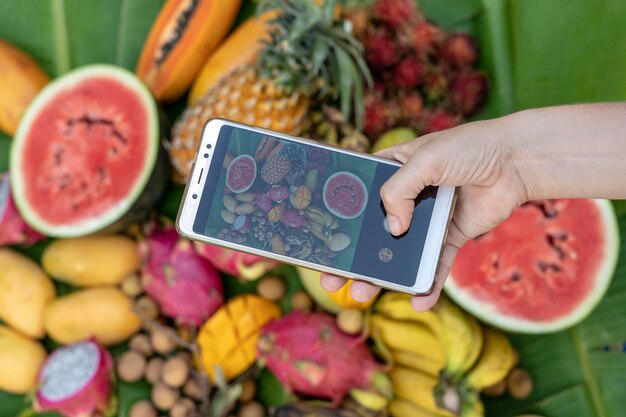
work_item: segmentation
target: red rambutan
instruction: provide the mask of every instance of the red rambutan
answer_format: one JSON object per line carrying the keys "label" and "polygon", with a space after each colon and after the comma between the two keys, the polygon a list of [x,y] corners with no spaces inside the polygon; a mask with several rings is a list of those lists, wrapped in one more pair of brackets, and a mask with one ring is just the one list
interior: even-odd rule
{"label": "red rambutan", "polygon": [[429,66],[425,72],[423,84],[424,84],[424,90],[427,98],[432,101],[442,98],[446,93],[448,88],[449,82],[447,74],[449,73],[449,69],[445,66],[440,65],[438,66]]}
{"label": "red rambutan", "polygon": [[365,57],[369,65],[376,67],[388,67],[394,65],[398,60],[398,56],[395,45],[388,34],[383,31],[373,31],[365,37],[364,41]]}
{"label": "red rambutan", "polygon": [[457,66],[472,66],[476,61],[478,57],[477,45],[472,37],[466,34],[452,34],[445,39],[441,47],[441,55],[442,59],[451,64]]}
{"label": "red rambutan", "polygon": [[461,71],[456,77],[452,83],[451,90],[451,100],[456,109],[461,113],[468,116],[474,115],[481,109],[486,97],[487,87],[487,81],[485,76],[481,72],[475,71]]}
{"label": "red rambutan", "polygon": [[384,102],[378,96],[371,96],[366,98],[365,103],[365,110],[364,133],[371,138],[377,138],[388,129],[392,127],[395,122],[397,112],[395,110],[392,106]]}
{"label": "red rambutan", "polygon": [[423,69],[423,64],[416,58],[412,57],[403,59],[394,69],[392,82],[398,87],[404,89],[411,89],[417,86],[422,78],[424,70]]}
{"label": "red rambutan", "polygon": [[423,109],[423,101],[421,97],[418,93],[413,93],[402,97],[399,101],[399,107],[403,118],[412,121],[417,120],[421,116]]}
{"label": "red rambutan", "polygon": [[429,54],[433,52],[435,47],[440,41],[442,37],[442,31],[436,26],[431,24],[426,21],[419,21],[412,30],[410,34],[412,46],[418,54]]}
{"label": "red rambutan", "polygon": [[453,114],[446,110],[441,108],[437,108],[433,110],[425,111],[422,120],[422,133],[425,134],[449,129],[460,124],[462,120],[461,116]]}
{"label": "red rambutan", "polygon": [[372,7],[372,14],[374,17],[388,25],[394,29],[398,29],[402,26],[414,20],[417,16],[417,7],[414,0],[377,0]]}

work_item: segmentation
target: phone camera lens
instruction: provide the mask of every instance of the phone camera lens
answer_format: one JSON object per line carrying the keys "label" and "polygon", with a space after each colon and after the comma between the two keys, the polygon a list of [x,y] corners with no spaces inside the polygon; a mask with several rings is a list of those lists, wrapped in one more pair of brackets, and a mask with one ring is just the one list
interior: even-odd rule
{"label": "phone camera lens", "polygon": [[206,147],[207,149],[211,149],[212,145],[211,144],[207,144]]}
{"label": "phone camera lens", "polygon": [[197,194],[193,194],[192,197],[193,199],[197,199],[198,195],[197,197]]}
{"label": "phone camera lens", "polygon": [[203,158],[208,158],[209,156],[208,152],[207,154],[206,152],[203,156],[205,157]]}

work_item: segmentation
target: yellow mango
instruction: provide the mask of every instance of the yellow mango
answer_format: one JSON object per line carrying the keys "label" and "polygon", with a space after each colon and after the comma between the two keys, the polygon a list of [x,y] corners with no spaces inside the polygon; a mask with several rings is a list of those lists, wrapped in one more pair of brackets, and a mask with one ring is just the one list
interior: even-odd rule
{"label": "yellow mango", "polygon": [[5,391],[16,394],[23,394],[27,393],[35,388],[38,373],[41,366],[46,357],[46,352],[41,344],[19,333],[4,325],[0,325],[0,391]]}
{"label": "yellow mango", "polygon": [[47,333],[53,340],[61,344],[71,344],[92,337],[105,346],[115,345],[126,340],[141,328],[141,320],[133,311],[132,302],[122,291],[115,287],[94,287],[80,290],[58,298],[48,305],[44,312],[44,326]]}
{"label": "yellow mango", "polygon": [[120,235],[95,235],[86,237],[56,240],[49,245],[44,252],[42,259],[42,264],[47,273],[57,280],[78,286],[117,285],[127,276],[140,268],[141,258],[136,242],[128,237]]}
{"label": "yellow mango", "polygon": [[55,289],[52,282],[36,262],[17,252],[7,248],[0,248],[0,319],[10,326],[28,336],[35,338],[40,338],[44,336],[43,319],[43,313],[45,306],[55,298]]}
{"label": "yellow mango", "polygon": [[246,294],[235,297],[217,311],[202,327],[199,333],[198,338],[203,365],[213,381],[215,376],[215,366],[220,366],[228,380],[234,378],[242,373],[253,364],[257,356],[257,350],[256,346],[261,329],[270,320],[279,318],[281,313],[278,305],[254,294]]}

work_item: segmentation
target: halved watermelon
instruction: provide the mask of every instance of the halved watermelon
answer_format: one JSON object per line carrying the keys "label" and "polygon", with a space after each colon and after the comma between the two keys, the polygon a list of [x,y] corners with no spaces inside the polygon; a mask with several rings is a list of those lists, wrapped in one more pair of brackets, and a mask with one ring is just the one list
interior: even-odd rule
{"label": "halved watermelon", "polygon": [[163,160],[159,134],[159,118],[156,104],[149,91],[132,73],[117,67],[105,65],[92,65],[70,72],[47,85],[36,98],[25,113],[12,144],[10,162],[13,194],[17,207],[28,224],[45,235],[61,237],[80,236],[104,229],[117,229],[139,217],[156,202],[166,182],[166,165],[157,160]]}
{"label": "halved watermelon", "polygon": [[584,199],[566,200],[532,201],[517,209],[511,217],[493,230],[468,243],[459,251],[445,286],[447,293],[464,308],[484,321],[497,327],[520,333],[544,333],[556,331],[569,327],[584,319],[601,300],[612,278],[618,257],[619,235],[616,217],[609,201]]}

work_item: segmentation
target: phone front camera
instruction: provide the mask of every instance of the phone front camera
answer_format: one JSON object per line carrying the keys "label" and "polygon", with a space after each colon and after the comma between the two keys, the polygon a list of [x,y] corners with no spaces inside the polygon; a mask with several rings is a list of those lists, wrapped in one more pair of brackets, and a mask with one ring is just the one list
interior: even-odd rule
{"label": "phone front camera", "polygon": [[198,195],[197,197],[197,194],[193,194],[192,197],[193,199],[197,199]]}

